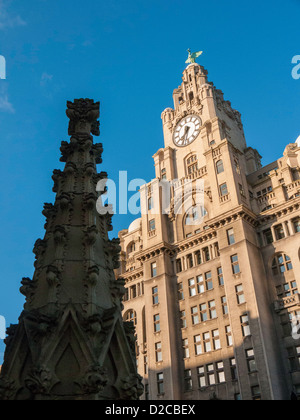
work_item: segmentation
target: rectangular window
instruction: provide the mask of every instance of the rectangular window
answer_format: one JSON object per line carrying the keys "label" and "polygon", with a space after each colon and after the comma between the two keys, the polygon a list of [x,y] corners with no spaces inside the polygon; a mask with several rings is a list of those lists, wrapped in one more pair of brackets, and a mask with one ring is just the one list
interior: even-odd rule
{"label": "rectangular window", "polygon": [[164,393],[164,374],[162,373],[158,373],[157,376],[157,383],[158,393],[159,395],[163,395]]}
{"label": "rectangular window", "polygon": [[209,309],[210,320],[211,319],[216,319],[217,317],[216,304],[214,300],[208,303]]}
{"label": "rectangular window", "polygon": [[218,350],[221,349],[221,344],[219,330],[214,330],[213,332],[212,330],[213,344],[214,350]]}
{"label": "rectangular window", "polygon": [[195,279],[190,279],[189,281],[188,279],[189,289],[189,296],[192,297],[196,296],[197,292],[196,291],[196,286]]}
{"label": "rectangular window", "polygon": [[186,311],[184,310],[180,312],[181,327],[182,329],[187,328],[187,326]]}
{"label": "rectangular window", "polygon": [[155,262],[151,264],[151,274],[152,278],[156,277],[157,275],[157,263]]}
{"label": "rectangular window", "polygon": [[254,350],[252,349],[248,349],[250,350],[246,350],[246,357],[248,369],[249,374],[257,371],[256,363],[254,355]]}
{"label": "rectangular window", "polygon": [[227,315],[228,314],[228,310],[227,297],[225,296],[221,298],[222,309],[223,311],[223,315]]}
{"label": "rectangular window", "polygon": [[201,304],[200,307],[200,312],[201,322],[206,322],[208,320],[207,305],[208,304]]}
{"label": "rectangular window", "polygon": [[197,285],[198,293],[201,294],[205,292],[204,280],[203,275],[201,275],[197,277]]}
{"label": "rectangular window", "polygon": [[194,335],[194,341],[195,355],[197,356],[203,354],[202,344],[201,341],[201,337],[200,335],[196,335],[195,337]]}
{"label": "rectangular window", "polygon": [[299,233],[300,231],[300,219],[295,219],[293,220],[293,224],[295,232],[295,233]]}
{"label": "rectangular window", "polygon": [[224,367],[224,363],[222,362],[218,362],[216,363],[216,367],[217,379],[219,384],[224,383],[226,382],[225,377]]}
{"label": "rectangular window", "polygon": [[187,257],[187,267],[189,268],[193,268],[194,264],[193,263],[193,255],[191,254],[190,253]]}
{"label": "rectangular window", "polygon": [[161,331],[160,322],[160,315],[158,314],[156,315],[154,315],[154,332],[157,333]]}
{"label": "rectangular window", "polygon": [[255,386],[251,388],[252,396],[252,400],[261,400],[261,395],[260,388],[257,384],[257,386]]}
{"label": "rectangular window", "polygon": [[242,197],[243,197],[247,196],[245,195],[245,191],[242,184],[239,184],[239,191]]}
{"label": "rectangular window", "polygon": [[233,345],[232,333],[231,326],[226,326],[225,329],[227,345],[229,347],[233,346]]}
{"label": "rectangular window", "polygon": [[245,337],[249,336],[251,335],[249,322],[249,318],[248,314],[246,314],[242,316],[241,315],[240,319],[243,335]]}
{"label": "rectangular window", "polygon": [[182,271],[182,263],[181,259],[177,259],[176,262],[176,271],[177,273],[181,273]]}
{"label": "rectangular window", "polygon": [[237,368],[236,364],[236,360],[237,359],[233,358],[231,360],[230,358],[230,363],[231,377],[233,381],[237,381],[238,379]]}
{"label": "rectangular window", "polygon": [[163,180],[167,179],[166,168],[163,168],[161,171],[161,179]]}
{"label": "rectangular window", "polygon": [[219,286],[224,286],[224,280],[223,271],[222,267],[219,267],[217,270],[218,276],[218,280]]}
{"label": "rectangular window", "polygon": [[178,299],[179,301],[184,300],[184,296],[183,285],[182,283],[179,283],[177,287],[178,287]]}
{"label": "rectangular window", "polygon": [[236,292],[237,302],[239,304],[244,304],[246,302],[243,288],[243,286],[242,284],[235,287]]}
{"label": "rectangular window", "polygon": [[193,387],[192,380],[192,371],[189,369],[184,371],[184,386],[185,392],[187,392],[192,391]]}
{"label": "rectangular window", "polygon": [[221,197],[223,197],[229,194],[228,193],[227,183],[223,183],[225,184],[220,185],[220,193]]}
{"label": "rectangular window", "polygon": [[263,234],[266,244],[272,244],[274,241],[272,232],[270,228],[265,230],[264,229]]}
{"label": "rectangular window", "polygon": [[204,352],[211,352],[212,350],[211,341],[211,337],[209,332],[203,334],[203,338]]}
{"label": "rectangular window", "polygon": [[234,229],[232,228],[228,230],[227,229],[227,234],[228,244],[231,245],[235,244],[235,242]]}
{"label": "rectangular window", "polygon": [[232,271],[234,275],[240,273],[240,268],[238,259],[238,255],[237,254],[232,256],[231,255],[231,259]]}
{"label": "rectangular window", "polygon": [[199,251],[198,250],[195,254],[195,256],[196,264],[198,265],[202,264],[201,252]]}
{"label": "rectangular window", "polygon": [[152,287],[152,297],[153,305],[155,305],[159,304],[159,298],[158,291],[158,287],[154,287],[153,289]]}
{"label": "rectangular window", "polygon": [[208,384],[211,386],[216,384],[215,373],[214,368],[214,364],[209,364],[206,366],[207,374]]}
{"label": "rectangular window", "polygon": [[202,366],[197,368],[198,382],[199,389],[200,388],[205,388],[207,386],[206,379],[205,370],[204,366]]}
{"label": "rectangular window", "polygon": [[153,219],[149,221],[149,230],[150,232],[155,231],[156,228],[155,219]]}
{"label": "rectangular window", "polygon": [[188,339],[184,339],[182,342],[183,348],[183,354],[185,359],[190,357],[189,347],[188,343]]}
{"label": "rectangular window", "polygon": [[203,249],[203,253],[204,261],[206,262],[210,261],[210,254],[209,249],[210,248],[206,247]]}
{"label": "rectangular window", "polygon": [[208,291],[213,289],[212,273],[210,272],[208,272],[206,273],[205,274],[206,290]]}
{"label": "rectangular window", "polygon": [[275,235],[277,240],[279,240],[285,238],[285,234],[284,232],[283,225],[281,224],[276,226],[275,225],[274,231],[275,229]]}
{"label": "rectangular window", "polygon": [[162,343],[160,342],[158,343],[156,343],[155,346],[156,361],[157,363],[162,362],[163,359],[162,354]]}
{"label": "rectangular window", "polygon": [[199,324],[199,318],[198,307],[196,306],[191,308],[192,324],[195,325]]}

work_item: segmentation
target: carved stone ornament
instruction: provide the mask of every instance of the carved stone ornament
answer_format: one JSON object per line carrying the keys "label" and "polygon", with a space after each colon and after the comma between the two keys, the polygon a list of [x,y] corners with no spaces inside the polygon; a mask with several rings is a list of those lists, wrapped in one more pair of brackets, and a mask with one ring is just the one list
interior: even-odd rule
{"label": "carved stone ornament", "polygon": [[0,398],[2,401],[9,400],[13,397],[16,391],[16,387],[15,386],[14,381],[7,380],[6,378],[0,378]]}
{"label": "carved stone ornament", "polygon": [[50,370],[45,367],[41,366],[42,367],[37,367],[32,369],[32,370],[25,380],[26,387],[34,394],[40,394],[45,395],[49,394],[50,391],[54,384],[53,382],[53,378],[51,373]]}
{"label": "carved stone ornament", "polygon": [[100,136],[99,124],[96,122],[100,115],[100,110],[99,112],[100,102],[95,103],[92,99],[77,99],[73,102],[67,102],[67,108],[66,114],[70,120],[69,127],[69,135],[72,136],[76,134],[82,134],[91,133],[96,136]]}
{"label": "carved stone ornament", "polygon": [[60,170],[55,170],[54,169],[52,178],[54,182],[53,191],[53,192],[57,193],[59,188],[59,184],[60,180],[64,177],[64,173]]}
{"label": "carved stone ornament", "polygon": [[102,391],[106,386],[108,382],[108,373],[106,369],[105,368],[98,365],[94,365],[89,368],[86,373],[82,379],[78,384],[82,389],[85,394],[97,394]]}
{"label": "carved stone ornament", "polygon": [[95,286],[96,285],[98,280],[99,274],[100,271],[98,266],[93,266],[89,268],[88,273],[88,282],[91,286]]}
{"label": "carved stone ornament", "polygon": [[86,230],[85,240],[88,245],[93,245],[96,241],[97,240],[98,230],[96,226],[95,225],[90,227]]}
{"label": "carved stone ornament", "polygon": [[144,390],[144,388],[142,384],[142,378],[140,375],[136,374],[132,374],[130,375],[121,381],[123,382],[122,389],[122,399],[131,400],[138,400],[141,395],[143,394]]}
{"label": "carved stone ornament", "polygon": [[66,237],[67,233],[66,232],[66,228],[63,226],[56,226],[54,230],[54,240],[56,244],[62,244],[66,242]]}
{"label": "carved stone ornament", "polygon": [[33,281],[29,278],[23,278],[21,282],[22,285],[20,289],[21,294],[22,294],[28,299],[30,299],[33,295],[37,287],[36,282]]}

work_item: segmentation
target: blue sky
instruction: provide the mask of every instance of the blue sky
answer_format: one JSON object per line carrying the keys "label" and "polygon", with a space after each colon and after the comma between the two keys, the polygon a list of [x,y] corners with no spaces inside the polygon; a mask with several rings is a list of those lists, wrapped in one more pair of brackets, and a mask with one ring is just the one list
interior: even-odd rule
{"label": "blue sky", "polygon": [[[129,179],[142,178],[149,182],[154,175],[152,156],[163,144],[160,114],[167,107],[172,106],[172,91],[180,85],[188,48],[205,51],[199,62],[207,68],[210,79],[242,114],[248,145],[258,149],[263,156],[265,165],[281,156],[286,144],[294,141],[300,135],[299,106],[300,80],[294,80],[291,76],[293,56],[300,54],[299,33],[300,1],[254,0],[250,2],[214,0],[150,0],[62,0],[0,0],[0,52],[7,60],[7,80],[0,80],[0,142],[1,204],[0,209],[1,231],[1,276],[0,315],[5,316],[8,324],[15,323],[22,309],[23,299],[18,290],[22,277],[32,277],[34,257],[32,251],[35,240],[44,235],[44,218],[41,214],[44,202],[53,202],[51,174],[53,170],[61,168],[59,147],[62,140],[68,140],[67,131],[68,121],[65,115],[66,101],[81,97],[90,97],[101,102],[101,141],[104,145],[103,165],[98,169],[107,171],[112,179],[117,179],[119,170],[128,171]],[[114,216],[115,232],[127,227],[134,216]],[[0,342],[0,353],[4,346]]]}

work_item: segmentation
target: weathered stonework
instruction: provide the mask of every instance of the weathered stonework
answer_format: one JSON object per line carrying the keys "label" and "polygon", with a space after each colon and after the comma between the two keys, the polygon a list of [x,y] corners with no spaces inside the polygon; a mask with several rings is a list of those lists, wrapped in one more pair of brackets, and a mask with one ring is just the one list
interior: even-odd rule
{"label": "weathered stonework", "polygon": [[61,150],[62,156],[61,161],[66,163],[64,171],[55,170],[53,174],[54,185],[53,190],[57,195],[54,205],[45,203],[43,213],[47,220],[45,237],[36,241],[34,248],[36,270],[33,279],[23,278],[20,291],[27,299],[18,324],[10,327],[7,332],[5,357],[0,379],[0,400],[81,400],[138,399],[142,392],[141,379],[137,374],[132,335],[128,333],[128,326],[124,326],[121,313],[124,281],[116,280],[113,269],[118,267],[120,249],[119,240],[109,240],[108,233],[111,228],[111,214],[99,215],[96,210],[97,193],[96,186],[99,179],[105,178],[105,173],[97,174],[96,165],[102,162],[103,144],[93,144],[93,135],[99,136],[99,104],[90,99],[81,99],[68,103],[67,115],[70,120],[69,128],[70,142],[62,142]]}

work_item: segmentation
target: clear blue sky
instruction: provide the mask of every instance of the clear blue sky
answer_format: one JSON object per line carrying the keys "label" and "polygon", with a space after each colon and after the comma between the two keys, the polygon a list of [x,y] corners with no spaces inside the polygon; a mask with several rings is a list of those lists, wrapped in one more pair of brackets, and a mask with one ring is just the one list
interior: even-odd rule
{"label": "clear blue sky", "polygon": [[[44,218],[41,214],[44,202],[54,202],[51,177],[53,169],[61,168],[59,147],[62,140],[68,140],[67,131],[68,121],[65,115],[66,101],[81,97],[90,97],[101,101],[101,141],[104,145],[104,163],[98,170],[106,170],[113,179],[117,178],[119,170],[128,171],[129,179],[140,178],[150,181],[154,174],[152,155],[163,145],[160,115],[165,108],[172,105],[172,91],[180,85],[188,48],[205,51],[200,61],[209,71],[209,78],[242,114],[248,144],[260,151],[266,164],[281,156],[286,144],[294,141],[300,134],[299,102],[300,82],[291,77],[292,57],[300,54],[299,34],[300,0],[233,1],[213,0],[85,0],[0,0],[0,54],[7,59],[7,80],[0,80],[0,107],[1,205],[0,209],[1,231],[1,273],[0,314],[6,317],[8,323],[15,323],[22,309],[23,299],[18,290],[22,277],[32,277],[34,257],[32,251],[35,240],[44,235]],[[128,226],[133,217],[114,216],[115,232]],[[4,350],[0,342],[0,353]]]}

